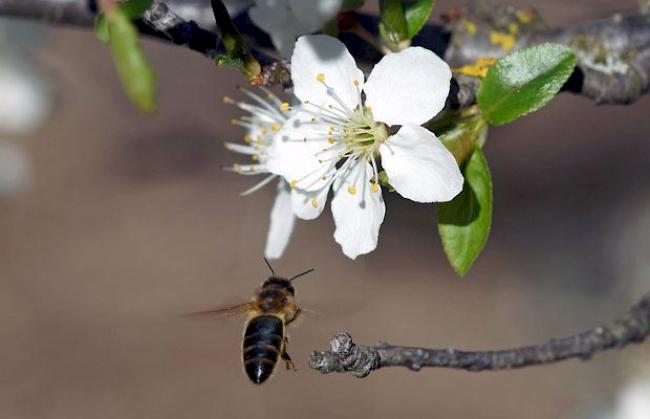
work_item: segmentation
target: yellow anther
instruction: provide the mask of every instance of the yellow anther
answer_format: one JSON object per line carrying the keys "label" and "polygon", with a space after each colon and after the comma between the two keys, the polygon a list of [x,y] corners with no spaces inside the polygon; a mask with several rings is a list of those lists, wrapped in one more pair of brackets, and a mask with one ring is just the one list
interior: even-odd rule
{"label": "yellow anther", "polygon": [[477,28],[476,24],[466,19],[462,19],[462,24],[466,32],[470,33],[468,34],[473,34],[477,32]]}
{"label": "yellow anther", "polygon": [[228,96],[224,96],[223,99],[223,103],[228,103],[228,104],[233,102],[233,100]]}
{"label": "yellow anther", "polygon": [[372,108],[370,106],[366,106],[365,109],[366,111],[372,113]]}
{"label": "yellow anther", "polygon": [[289,184],[292,189],[296,188],[297,184],[297,181],[295,180],[291,180]]}
{"label": "yellow anther", "polygon": [[273,123],[271,126],[271,128],[272,130],[277,132],[278,131],[282,128],[282,124],[278,123]]}
{"label": "yellow anther", "polygon": [[251,158],[253,161],[257,161],[259,160],[259,156],[257,155],[252,155]]}
{"label": "yellow anther", "polygon": [[231,119],[230,122],[231,125],[236,125],[238,122],[239,121],[235,119]]}
{"label": "yellow anther", "polygon": [[491,44],[498,45],[501,47],[503,51],[507,52],[513,49],[515,45],[516,41],[515,37],[512,34],[494,31],[491,31],[489,40]]}
{"label": "yellow anther", "polygon": [[315,198],[314,197],[311,201],[311,204],[313,208],[318,208],[318,200]]}
{"label": "yellow anther", "polygon": [[331,144],[333,144],[337,141],[332,137],[328,137],[328,142]]}
{"label": "yellow anther", "polygon": [[529,24],[533,19],[533,15],[530,13],[526,11],[522,10],[517,10],[516,15],[517,19],[523,24]]}
{"label": "yellow anther", "polygon": [[251,143],[252,141],[252,139],[250,135],[248,134],[247,133],[244,137],[244,141],[247,143]]}
{"label": "yellow anther", "polygon": [[508,26],[508,28],[509,32],[513,35],[515,35],[518,33],[519,29],[519,25],[513,22],[511,22]]}
{"label": "yellow anther", "polygon": [[356,193],[356,189],[355,185],[350,185],[347,189],[347,190],[351,195],[355,195]]}
{"label": "yellow anther", "polygon": [[356,86],[360,86],[358,85],[360,84],[358,80],[353,80],[353,84]]}
{"label": "yellow anther", "polygon": [[316,80],[319,82],[323,83],[325,80],[325,75],[322,73],[318,73],[316,77]]}
{"label": "yellow anther", "polygon": [[290,106],[289,103],[285,102],[282,102],[279,107],[281,111],[286,112],[288,111]]}
{"label": "yellow anther", "polygon": [[459,68],[454,69],[455,72],[467,75],[474,77],[480,77],[482,78],[486,76],[488,70],[491,66],[495,64],[496,59],[492,57],[484,57],[476,60],[476,62],[470,65],[463,66]]}
{"label": "yellow anther", "polygon": [[371,187],[371,191],[374,193],[379,192],[380,188],[378,184],[376,183],[372,183]]}
{"label": "yellow anther", "polygon": [[254,173],[255,172],[255,168],[254,166],[250,166],[248,171],[251,173]]}

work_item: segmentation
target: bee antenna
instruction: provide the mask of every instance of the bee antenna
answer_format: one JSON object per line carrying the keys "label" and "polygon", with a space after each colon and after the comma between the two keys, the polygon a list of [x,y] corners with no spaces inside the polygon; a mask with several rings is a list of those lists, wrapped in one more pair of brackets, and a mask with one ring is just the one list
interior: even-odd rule
{"label": "bee antenna", "polygon": [[288,280],[290,282],[300,277],[308,274],[314,271],[316,269],[312,268],[308,270],[298,274],[294,276]]}
{"label": "bee antenna", "polygon": [[269,269],[274,277],[275,275],[275,274],[274,270],[271,265],[269,261],[265,256],[263,259]]}

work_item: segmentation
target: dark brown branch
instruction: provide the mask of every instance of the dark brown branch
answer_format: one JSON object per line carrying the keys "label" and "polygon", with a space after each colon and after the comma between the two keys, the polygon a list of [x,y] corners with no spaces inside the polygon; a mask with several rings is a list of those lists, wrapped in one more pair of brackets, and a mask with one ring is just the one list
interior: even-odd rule
{"label": "dark brown branch", "polygon": [[[417,39],[417,43],[439,52],[446,51],[445,58],[454,67],[470,64],[480,57],[503,55],[510,50],[492,39],[494,33],[514,35],[514,49],[542,42],[558,42],[572,47],[578,55],[578,67],[564,89],[595,100],[599,103],[624,104],[633,102],[650,89],[650,13],[641,11],[627,16],[617,15],[607,19],[586,22],[559,28],[547,28],[535,14],[530,22],[522,22],[515,9],[508,7],[496,7],[489,1],[490,7],[474,8],[473,13],[453,20],[447,27],[428,27]],[[184,3],[180,0],[154,0],[154,6],[139,24],[141,32],[178,45],[184,45],[212,59],[221,53],[222,47],[220,36],[178,16],[175,7],[187,13],[191,8],[196,16],[205,16],[206,7],[199,2]],[[92,27],[94,20],[93,0],[0,0],[0,15],[28,18],[56,24]],[[466,107],[474,104],[478,80],[459,75],[454,81],[448,104],[452,107]],[[265,85],[280,84],[286,85],[290,78],[287,63],[274,63],[261,57],[265,66],[262,77]],[[238,25],[238,29],[247,36],[247,29]],[[257,31],[252,35],[253,41],[261,32]],[[516,33],[512,34],[512,25],[516,25]],[[365,15],[364,20],[372,21],[371,17]],[[354,55],[363,62],[365,57]]]}
{"label": "dark brown branch", "polygon": [[623,348],[630,344],[643,342],[650,334],[650,294],[648,294],[622,318],[579,334],[559,339],[553,339],[544,344],[501,350],[479,351],[463,351],[452,348],[440,349],[432,349],[398,346],[382,343],[372,346],[367,346],[354,343],[350,335],[344,332],[338,333],[330,342],[330,351],[312,353],[309,362],[311,367],[323,373],[346,372],[361,378],[367,376],[371,371],[385,367],[405,367],[416,372],[425,367],[438,367],[460,369],[470,371],[498,371],[554,363],[574,358],[587,360],[597,353],[616,348]]}
{"label": "dark brown branch", "polygon": [[[174,12],[167,2],[153,0],[151,7],[136,24],[141,33],[171,43],[184,46],[213,59],[224,51],[221,41],[221,37],[216,33],[200,28],[194,21],[186,21]],[[86,28],[93,27],[96,14],[95,2],[90,0],[0,0],[0,15],[33,19],[52,24],[77,26]],[[179,1],[168,2],[173,5]]]}

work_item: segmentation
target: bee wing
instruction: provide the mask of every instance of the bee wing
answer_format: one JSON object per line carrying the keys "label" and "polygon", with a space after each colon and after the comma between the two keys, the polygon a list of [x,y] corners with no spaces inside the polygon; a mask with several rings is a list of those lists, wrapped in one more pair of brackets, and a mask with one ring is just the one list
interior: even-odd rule
{"label": "bee wing", "polygon": [[244,314],[254,309],[254,303],[251,301],[232,306],[191,313],[185,315],[189,317],[200,318],[219,318],[230,317]]}

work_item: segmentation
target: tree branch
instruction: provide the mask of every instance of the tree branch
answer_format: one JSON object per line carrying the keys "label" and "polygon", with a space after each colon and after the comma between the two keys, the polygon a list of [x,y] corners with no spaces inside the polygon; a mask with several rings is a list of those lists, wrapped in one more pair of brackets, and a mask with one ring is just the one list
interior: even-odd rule
{"label": "tree branch", "polygon": [[[606,19],[584,22],[559,28],[548,28],[537,15],[529,14],[522,20],[522,11],[506,6],[492,7],[479,7],[471,14],[453,19],[450,26],[452,35],[445,57],[450,65],[458,67],[472,63],[479,58],[488,56],[499,57],[512,50],[546,42],[554,42],[569,46],[575,51],[577,58],[577,69],[562,90],[580,94],[601,103],[616,104],[627,104],[635,101],[650,89],[650,14],[644,10],[626,15],[618,14]],[[452,106],[465,107],[474,103],[478,82],[467,77],[458,77],[458,96],[452,99]]]}
{"label": "tree branch", "polygon": [[512,349],[483,351],[461,351],[453,348],[437,349],[398,346],[382,343],[372,346],[367,346],[354,343],[347,332],[339,332],[330,342],[331,351],[319,352],[314,350],[309,361],[310,367],[323,373],[346,372],[361,378],[366,377],[371,371],[385,367],[405,367],[416,372],[425,367],[438,367],[460,369],[470,371],[499,371],[553,363],[575,358],[587,360],[597,353],[616,348],[623,348],[630,344],[643,342],[650,334],[650,294],[648,294],[622,318],[579,334],[559,339],[553,339],[543,344],[526,346]]}
{"label": "tree branch", "polygon": [[[153,0],[151,7],[136,24],[140,32],[163,41],[183,46],[200,53],[212,59],[225,51],[219,34],[201,28],[193,21],[186,21],[174,12],[168,4],[177,4],[178,0],[167,1]],[[0,15],[32,19],[52,24],[77,26],[87,28],[93,28],[97,9],[94,0],[0,0]]]}
{"label": "tree branch", "polygon": [[[472,7],[472,13],[461,14],[449,20],[447,26],[427,26],[414,40],[414,45],[422,45],[442,55],[454,68],[470,64],[480,57],[504,55],[511,50],[543,42],[556,42],[571,46],[578,56],[578,67],[563,89],[592,99],[599,103],[629,104],[650,90],[650,13],[645,9],[629,15],[616,15],[611,18],[580,23],[558,28],[548,28],[535,14],[522,15],[522,11],[488,2],[488,7]],[[179,45],[183,45],[212,59],[223,52],[221,37],[216,33],[201,28],[193,21],[186,20],[178,15],[182,11],[185,16],[205,16],[206,6],[198,0],[189,3],[179,0],[154,0],[152,7],[138,24],[140,32]],[[90,27],[94,24],[95,9],[93,0],[0,0],[0,15],[28,18],[56,24]],[[448,102],[449,107],[460,108],[474,105],[480,80],[459,74],[454,80]],[[290,76],[288,63],[274,61],[255,53],[265,67],[262,74],[264,85],[281,84],[288,88]],[[238,28],[254,45],[269,46],[268,38],[243,15],[235,19]],[[342,37],[356,58],[371,64],[380,59],[365,47],[363,41],[350,34],[343,33]],[[368,30],[377,33],[377,17],[359,14],[359,20]]]}

